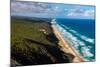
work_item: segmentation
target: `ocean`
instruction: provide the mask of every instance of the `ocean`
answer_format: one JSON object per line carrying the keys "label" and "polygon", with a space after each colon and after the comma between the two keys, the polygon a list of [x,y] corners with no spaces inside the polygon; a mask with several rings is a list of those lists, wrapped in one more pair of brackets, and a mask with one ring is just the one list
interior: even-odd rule
{"label": "ocean", "polygon": [[54,19],[52,20],[52,24],[54,24],[57,29],[61,34],[65,40],[66,41],[73,47],[74,47],[75,50],[83,57],[85,61],[94,61],[95,59],[95,20],[91,19]]}

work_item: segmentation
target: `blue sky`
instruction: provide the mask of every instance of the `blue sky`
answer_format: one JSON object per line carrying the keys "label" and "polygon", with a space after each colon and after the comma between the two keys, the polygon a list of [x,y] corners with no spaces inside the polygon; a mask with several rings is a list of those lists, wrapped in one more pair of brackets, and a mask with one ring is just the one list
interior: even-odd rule
{"label": "blue sky", "polygon": [[78,5],[64,4],[50,3],[46,3],[40,2],[42,3],[38,2],[26,2],[16,1],[12,1],[11,4],[11,15],[26,16],[33,17],[37,17],[42,18],[40,17],[45,18],[71,18],[86,19],[94,19],[95,15],[94,16],[95,12],[95,7],[93,6],[88,6]]}

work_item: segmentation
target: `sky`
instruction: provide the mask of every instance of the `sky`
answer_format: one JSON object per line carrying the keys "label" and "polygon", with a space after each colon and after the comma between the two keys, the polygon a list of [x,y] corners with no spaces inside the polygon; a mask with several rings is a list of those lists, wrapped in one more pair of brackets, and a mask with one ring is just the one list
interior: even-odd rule
{"label": "sky", "polygon": [[86,19],[95,19],[95,6],[80,5],[69,4],[55,3],[50,3],[36,2],[31,2],[27,1],[29,2],[23,1],[25,2],[19,1],[12,1],[11,4],[11,15],[22,16],[34,17],[45,18],[71,18]]}

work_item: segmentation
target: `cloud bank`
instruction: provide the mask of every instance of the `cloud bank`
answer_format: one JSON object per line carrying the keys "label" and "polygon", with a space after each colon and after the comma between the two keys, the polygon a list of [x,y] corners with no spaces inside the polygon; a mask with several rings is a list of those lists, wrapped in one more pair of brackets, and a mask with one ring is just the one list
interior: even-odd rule
{"label": "cloud bank", "polygon": [[36,16],[40,16],[44,17],[42,16],[51,17],[49,16],[54,17],[54,16],[57,17],[66,17],[64,18],[73,17],[77,17],[86,18],[84,17],[88,18],[92,18],[93,20],[95,12],[95,7],[90,6],[86,6],[74,5],[70,5],[72,6],[67,5],[67,4],[63,6],[63,4],[55,4],[51,3],[53,4],[49,3],[44,3],[40,2],[42,3],[38,2],[26,2],[16,1],[12,1],[11,4],[11,14],[14,13],[18,14],[19,12],[21,15],[25,14],[23,15],[27,14],[25,15],[30,14],[28,15],[33,14],[34,14],[34,16],[38,15]]}

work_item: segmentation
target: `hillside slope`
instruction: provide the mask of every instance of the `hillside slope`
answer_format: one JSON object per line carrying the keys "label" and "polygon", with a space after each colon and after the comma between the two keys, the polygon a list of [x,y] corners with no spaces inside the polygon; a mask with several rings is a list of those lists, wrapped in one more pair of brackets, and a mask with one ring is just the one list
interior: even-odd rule
{"label": "hillside slope", "polygon": [[45,21],[38,21],[34,20],[22,19],[22,18],[20,19],[15,17],[11,17],[11,64],[14,65],[34,65],[47,64],[62,63],[67,63],[72,62],[73,56],[74,55],[64,53],[61,49],[60,51],[60,46],[58,44],[59,41],[54,34],[52,29],[50,25],[51,24]]}

